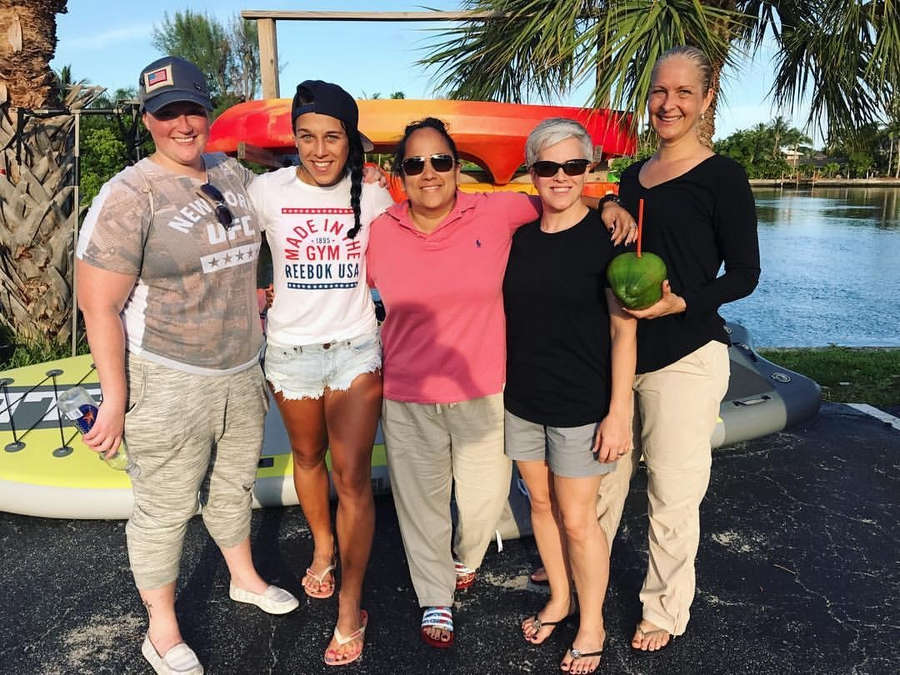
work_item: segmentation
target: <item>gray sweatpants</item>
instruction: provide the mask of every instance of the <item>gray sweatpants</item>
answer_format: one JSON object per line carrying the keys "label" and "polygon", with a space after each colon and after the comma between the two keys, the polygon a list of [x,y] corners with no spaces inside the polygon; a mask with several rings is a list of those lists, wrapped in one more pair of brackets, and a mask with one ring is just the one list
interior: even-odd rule
{"label": "gray sweatpants", "polygon": [[235,546],[250,535],[251,492],[260,455],[267,402],[262,371],[257,365],[235,374],[216,376],[197,375],[175,370],[129,354],[127,361],[129,408],[124,424],[129,460],[128,471],[134,492],[134,506],[126,531],[130,563],[137,587],[143,590],[157,589],[177,579],[186,523],[198,510],[198,496],[202,504],[202,517],[211,536],[221,549]]}

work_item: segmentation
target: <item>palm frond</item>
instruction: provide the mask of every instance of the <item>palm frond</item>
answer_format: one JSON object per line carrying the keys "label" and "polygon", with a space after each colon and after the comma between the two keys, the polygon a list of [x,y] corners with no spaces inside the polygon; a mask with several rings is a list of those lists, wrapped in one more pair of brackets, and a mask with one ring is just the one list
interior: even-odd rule
{"label": "palm frond", "polygon": [[[699,0],[636,0],[561,2],[557,0],[467,0],[466,9],[506,13],[508,19],[487,21],[471,20],[447,30],[441,28],[420,65],[436,69],[436,88],[454,98],[497,100],[520,102],[532,96],[549,101],[590,80],[595,81],[587,105],[605,105],[609,100],[614,107],[628,111],[641,111],[647,95],[653,63],[665,50],[681,44],[695,44],[720,65],[728,60],[729,44],[747,26],[744,14],[703,5]],[[605,68],[598,75],[598,63]]]}
{"label": "palm frond", "polygon": [[847,130],[873,122],[880,116],[889,84],[875,76],[877,69],[872,57],[877,43],[877,28],[871,21],[870,3],[839,0],[821,0],[810,4],[811,10],[791,25],[783,24],[779,48],[774,60],[775,76],[770,93],[775,104],[792,110],[799,109],[809,95],[808,126],[817,125],[820,130]]}

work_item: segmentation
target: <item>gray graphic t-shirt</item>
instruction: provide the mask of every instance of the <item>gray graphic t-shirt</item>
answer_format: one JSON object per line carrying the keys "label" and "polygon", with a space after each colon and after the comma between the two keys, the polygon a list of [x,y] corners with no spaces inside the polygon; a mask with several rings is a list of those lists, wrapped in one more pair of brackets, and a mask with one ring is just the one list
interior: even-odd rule
{"label": "gray graphic t-shirt", "polygon": [[81,228],[76,255],[91,266],[138,277],[122,314],[129,351],[163,365],[198,374],[220,374],[237,371],[255,364],[262,340],[256,297],[256,264],[261,240],[255,212],[245,190],[254,175],[225,154],[204,155],[209,183],[218,188],[235,220],[227,231],[217,220],[215,209],[198,191],[203,181],[174,173],[146,158],[122,171],[105,184],[94,200]]}

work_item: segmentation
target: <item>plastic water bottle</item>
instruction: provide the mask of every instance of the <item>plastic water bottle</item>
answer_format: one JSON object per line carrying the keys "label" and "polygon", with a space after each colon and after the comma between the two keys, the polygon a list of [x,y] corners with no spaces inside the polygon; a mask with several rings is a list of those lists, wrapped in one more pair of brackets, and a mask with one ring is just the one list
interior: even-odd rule
{"label": "plastic water bottle", "polygon": [[[57,404],[60,411],[83,434],[88,433],[97,419],[98,409],[96,402],[86,389],[80,386],[76,386],[69,389],[58,396]],[[125,443],[122,441],[115,455],[109,458],[99,455],[107,464],[111,468],[117,470],[125,470],[128,460]]]}

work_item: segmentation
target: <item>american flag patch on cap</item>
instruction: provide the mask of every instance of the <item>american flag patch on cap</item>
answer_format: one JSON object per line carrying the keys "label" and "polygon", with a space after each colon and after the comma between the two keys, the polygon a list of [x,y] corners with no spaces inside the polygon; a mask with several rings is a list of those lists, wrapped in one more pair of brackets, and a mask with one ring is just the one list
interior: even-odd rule
{"label": "american flag patch on cap", "polygon": [[147,93],[163,87],[171,86],[174,84],[172,76],[172,65],[170,64],[161,68],[148,72],[144,73],[144,88]]}

